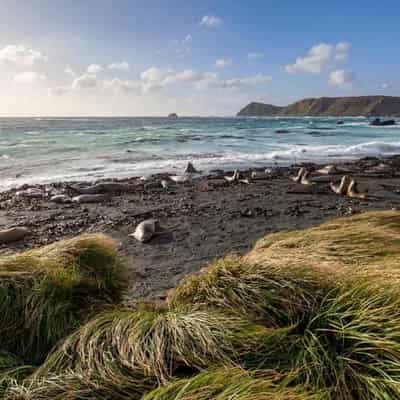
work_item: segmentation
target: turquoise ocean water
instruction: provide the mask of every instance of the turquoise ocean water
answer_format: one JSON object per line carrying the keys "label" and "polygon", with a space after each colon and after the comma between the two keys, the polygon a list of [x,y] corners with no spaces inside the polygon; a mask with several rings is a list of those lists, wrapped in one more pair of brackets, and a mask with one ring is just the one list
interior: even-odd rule
{"label": "turquoise ocean water", "polygon": [[136,176],[162,172],[179,173],[190,159],[200,170],[207,171],[218,168],[224,169],[281,165],[288,165],[302,161],[328,162],[333,160],[352,159],[367,156],[400,154],[400,125],[389,127],[370,127],[366,118],[346,118],[343,125],[337,125],[337,118],[265,118],[261,119],[229,118],[180,118],[176,120],[159,118],[0,118],[0,190],[26,183],[43,183],[64,180],[93,180],[102,178]]}

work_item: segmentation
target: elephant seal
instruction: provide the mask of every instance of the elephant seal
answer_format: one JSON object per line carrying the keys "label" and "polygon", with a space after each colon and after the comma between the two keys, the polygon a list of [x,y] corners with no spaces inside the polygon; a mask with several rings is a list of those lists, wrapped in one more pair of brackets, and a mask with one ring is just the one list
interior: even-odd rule
{"label": "elephant seal", "polygon": [[15,227],[10,229],[2,230],[0,232],[0,244],[10,243],[13,242],[18,241],[22,239],[30,233],[29,229],[25,227]]}
{"label": "elephant seal", "polygon": [[158,220],[154,219],[150,219],[142,222],[137,226],[133,234],[129,235],[129,236],[133,237],[139,241],[144,243],[150,241],[157,233],[160,229],[160,225]]}
{"label": "elephant seal", "polygon": [[83,194],[72,198],[72,202],[79,203],[79,204],[92,203],[99,203],[105,201],[109,199],[109,196],[104,194]]}
{"label": "elephant seal", "polygon": [[240,174],[238,170],[234,170],[234,172],[232,176],[224,176],[224,178],[227,182],[232,183],[241,179]]}
{"label": "elephant seal", "polygon": [[346,195],[348,190],[349,185],[351,180],[349,176],[348,175],[344,175],[341,179],[340,183],[339,185],[335,185],[332,181],[330,184],[330,187],[334,193],[341,195]]}
{"label": "elephant seal", "polygon": [[296,176],[291,176],[290,179],[297,183],[300,183],[301,179],[302,179],[303,175],[306,171],[307,170],[303,167],[301,168],[300,168]]}

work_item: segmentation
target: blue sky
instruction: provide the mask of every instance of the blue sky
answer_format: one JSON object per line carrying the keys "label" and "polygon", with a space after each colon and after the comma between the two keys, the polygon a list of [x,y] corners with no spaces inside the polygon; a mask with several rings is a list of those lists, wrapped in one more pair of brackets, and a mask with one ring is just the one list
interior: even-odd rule
{"label": "blue sky", "polygon": [[0,115],[162,115],[175,111],[183,115],[231,115],[251,100],[285,104],[304,97],[379,94],[397,95],[400,88],[399,77],[400,55],[396,45],[400,42],[399,16],[400,8],[397,1],[284,1],[245,1],[112,0],[52,0],[3,0],[0,4]]}

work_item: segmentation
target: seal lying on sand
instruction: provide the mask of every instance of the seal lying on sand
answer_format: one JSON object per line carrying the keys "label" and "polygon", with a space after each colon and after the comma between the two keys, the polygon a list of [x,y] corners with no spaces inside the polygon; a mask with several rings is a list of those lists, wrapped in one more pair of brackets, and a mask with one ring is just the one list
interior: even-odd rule
{"label": "seal lying on sand", "polygon": [[300,183],[303,185],[314,185],[315,183],[309,180],[308,177],[310,172],[308,170],[304,170],[304,172],[302,176],[301,175]]}
{"label": "seal lying on sand", "polygon": [[190,162],[189,161],[185,169],[184,173],[187,174],[194,174],[200,172],[198,171],[197,171],[193,164]]}
{"label": "seal lying on sand", "polygon": [[137,226],[133,234],[129,235],[129,236],[133,237],[139,241],[142,242],[147,242],[151,240],[160,230],[160,225],[158,220],[154,219],[150,219],[142,222]]}
{"label": "seal lying on sand", "polygon": [[335,174],[339,172],[336,166],[334,165],[327,165],[321,169],[317,170],[317,173],[324,175],[326,175]]}
{"label": "seal lying on sand", "polygon": [[300,183],[301,180],[305,171],[306,171],[304,167],[303,167],[299,169],[297,175],[295,176],[291,176],[290,179],[294,181],[296,183]]}
{"label": "seal lying on sand", "polygon": [[347,196],[358,199],[365,200],[367,199],[367,195],[365,194],[359,193],[357,186],[357,182],[353,179],[352,179],[349,184],[347,192]]}
{"label": "seal lying on sand", "polygon": [[224,178],[227,182],[231,183],[238,182],[245,184],[250,184],[250,180],[247,178],[243,178],[240,174],[238,170],[235,170],[232,176],[224,176]]}
{"label": "seal lying on sand", "polygon": [[72,189],[78,193],[83,194],[101,194],[105,193],[126,192],[133,190],[133,185],[129,185],[121,183],[115,182],[106,182],[87,187],[71,186]]}
{"label": "seal lying on sand", "polygon": [[335,185],[332,181],[330,184],[330,186],[333,192],[340,195],[346,195],[348,190],[349,185],[351,181],[350,177],[348,175],[344,175],[341,180],[339,185]]}
{"label": "seal lying on sand", "polygon": [[22,239],[30,233],[29,229],[25,227],[15,227],[9,229],[0,231],[0,244],[9,243],[21,240]]}
{"label": "seal lying on sand", "polygon": [[110,197],[108,195],[102,194],[83,194],[72,198],[72,202],[79,203],[79,204],[90,203],[99,203],[108,200]]}

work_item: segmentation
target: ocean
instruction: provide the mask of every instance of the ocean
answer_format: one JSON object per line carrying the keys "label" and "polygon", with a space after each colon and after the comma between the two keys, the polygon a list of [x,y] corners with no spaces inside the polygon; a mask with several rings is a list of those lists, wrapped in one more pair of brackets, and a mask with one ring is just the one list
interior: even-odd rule
{"label": "ocean", "polygon": [[365,118],[345,118],[342,125],[337,124],[338,118],[180,118],[175,120],[164,118],[137,118],[0,118],[0,189],[2,190],[28,183],[47,183],[57,181],[78,181],[117,177],[139,176],[163,172],[180,173],[188,161],[192,161],[197,168],[204,171],[215,169],[227,169],[278,165],[283,166],[304,161],[325,162],[369,156],[391,155],[400,153],[400,125],[388,127],[371,127]]}

